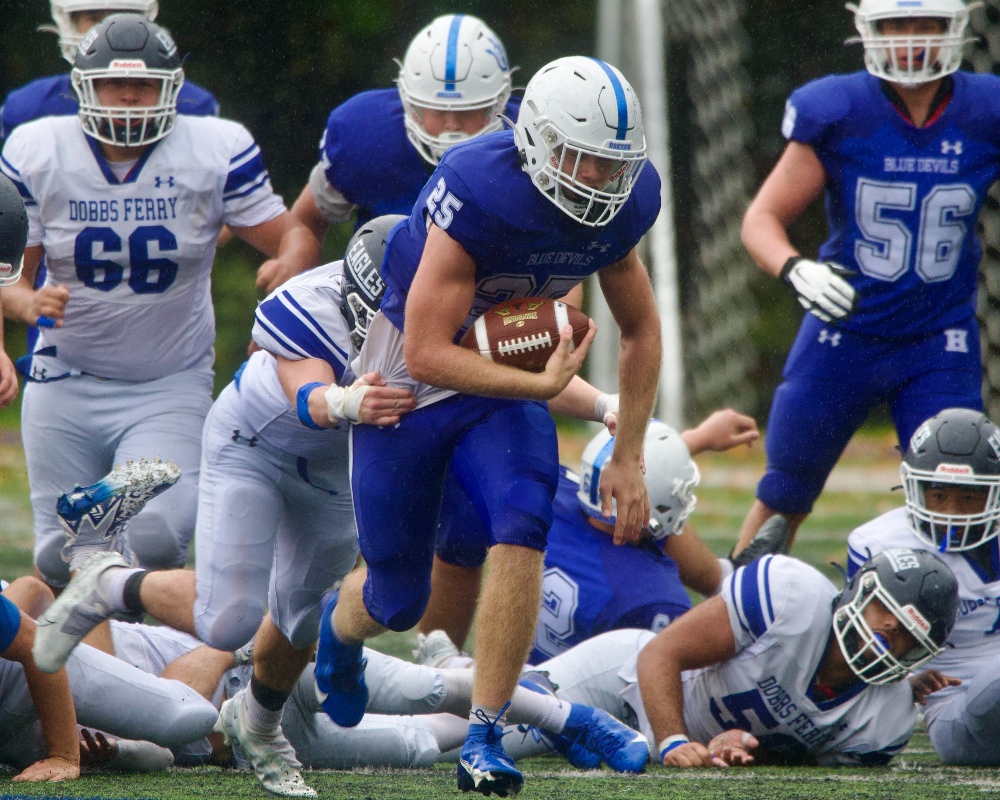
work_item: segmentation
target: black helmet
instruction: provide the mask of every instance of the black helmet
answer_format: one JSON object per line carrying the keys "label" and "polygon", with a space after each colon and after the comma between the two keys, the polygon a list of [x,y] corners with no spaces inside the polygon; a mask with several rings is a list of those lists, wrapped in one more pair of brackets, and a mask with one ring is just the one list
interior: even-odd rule
{"label": "black helmet", "polygon": [[[176,46],[167,30],[139,14],[113,14],[91,29],[83,38],[77,51],[71,76],[73,86],[80,103],[79,115],[86,133],[100,141],[119,146],[138,146],[151,143],[166,136],[173,128],[176,121],[177,97],[185,78]],[[158,97],[154,104],[143,106],[107,106],[100,101],[94,81],[107,78],[152,79],[160,82]]]}
{"label": "black helmet", "polygon": [[404,215],[385,215],[370,220],[357,230],[348,243],[344,258],[344,280],[341,303],[341,311],[348,323],[352,342],[359,351],[366,338],[370,321],[378,310],[385,291],[385,284],[380,273],[390,232],[401,221],[408,218]]}
{"label": "black helmet", "polygon": [[18,281],[23,263],[23,255],[27,240],[29,224],[24,204],[17,188],[12,181],[0,172],[0,287],[13,285]]}
{"label": "black helmet", "polygon": [[[955,623],[958,609],[958,584],[950,569],[938,556],[930,552],[905,548],[884,550],[863,564],[834,602],[834,631],[843,654],[852,671],[869,684],[885,684],[898,681],[940,652]],[[886,640],[872,630],[863,615],[868,603],[877,598],[916,640],[916,645],[899,660],[890,652]]]}
{"label": "black helmet", "polygon": [[[923,423],[913,435],[900,469],[905,495],[908,524],[915,535],[941,552],[959,552],[974,548],[1000,535],[1000,429],[981,412],[969,409],[954,408],[945,410]],[[970,514],[949,514],[930,511],[927,506],[926,490],[936,485],[960,485],[975,488],[982,492],[984,499],[983,509]]]}

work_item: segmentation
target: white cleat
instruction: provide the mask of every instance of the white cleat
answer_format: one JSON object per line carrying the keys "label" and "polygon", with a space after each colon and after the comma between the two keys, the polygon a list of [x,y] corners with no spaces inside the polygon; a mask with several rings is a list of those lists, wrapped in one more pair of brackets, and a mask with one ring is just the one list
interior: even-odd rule
{"label": "white cleat", "polygon": [[441,668],[453,658],[461,654],[446,632],[442,630],[435,630],[426,635],[418,633],[417,639],[419,648],[413,651],[413,655],[417,664],[434,668]]}
{"label": "white cleat", "polygon": [[222,704],[214,731],[223,734],[226,746],[237,745],[250,762],[263,789],[272,794],[285,797],[317,797],[316,791],[305,783],[301,775],[301,764],[295,756],[294,750],[279,728],[274,731],[263,731],[254,727],[246,720],[243,708],[243,690]]}
{"label": "white cleat", "polygon": [[77,571],[70,583],[55,601],[37,620],[32,653],[36,666],[45,673],[54,673],[63,666],[75,647],[93,628],[116,613],[110,602],[108,572],[116,568],[127,568],[131,566],[120,554],[113,552],[99,552],[90,556],[82,568]]}

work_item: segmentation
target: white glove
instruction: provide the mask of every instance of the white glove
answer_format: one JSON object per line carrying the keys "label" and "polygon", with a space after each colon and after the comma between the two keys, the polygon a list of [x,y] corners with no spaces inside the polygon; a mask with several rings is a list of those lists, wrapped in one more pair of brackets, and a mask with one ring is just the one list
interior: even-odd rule
{"label": "white glove", "polygon": [[856,310],[857,294],[855,290],[842,276],[856,274],[839,265],[831,263],[820,263],[795,256],[788,259],[781,271],[780,278],[788,285],[804,308],[823,321],[847,320]]}
{"label": "white glove", "polygon": [[346,420],[353,422],[359,422],[360,407],[369,386],[366,382],[359,378],[350,387],[341,387],[334,384],[330,386],[325,395],[327,405],[328,415],[331,421]]}
{"label": "white glove", "polygon": [[619,409],[619,394],[603,394],[599,395],[595,402],[595,417],[597,421],[600,421],[610,428],[610,424],[614,415],[616,415]]}

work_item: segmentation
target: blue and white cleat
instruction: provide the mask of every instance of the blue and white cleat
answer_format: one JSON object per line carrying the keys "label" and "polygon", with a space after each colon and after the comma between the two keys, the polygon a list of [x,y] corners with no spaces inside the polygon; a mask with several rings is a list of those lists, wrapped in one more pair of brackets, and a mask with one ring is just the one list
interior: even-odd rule
{"label": "blue and white cleat", "polygon": [[73,490],[60,496],[57,501],[57,515],[68,539],[62,550],[63,560],[69,562],[73,570],[78,569],[90,554],[114,549],[118,535],[129,519],[141,511],[147,502],[177,482],[181,476],[181,470],[171,461],[164,462],[157,458],[152,461],[143,458],[139,462],[127,461],[125,465],[116,466],[109,474],[95,484],[85,487],[76,486]]}
{"label": "blue and white cleat", "polygon": [[364,715],[369,696],[364,673],[368,661],[362,655],[363,645],[349,646],[339,641],[333,632],[332,615],[337,603],[338,591],[334,590],[324,594],[320,607],[320,625],[315,664],[316,696],[322,708],[337,725],[348,728],[358,725]]}
{"label": "blue and white cleat", "polygon": [[649,754],[648,740],[643,735],[620,722],[603,710],[580,704],[574,703],[562,733],[563,737],[599,756],[600,760],[618,772],[639,773],[643,771]]}
{"label": "blue and white cleat", "polygon": [[[476,711],[481,723],[471,723],[457,767],[457,784],[460,791],[474,791],[487,796],[495,794],[501,797],[516,797],[523,785],[523,777],[504,750],[501,740],[504,734],[501,728],[482,711]],[[506,710],[508,703],[500,713]]]}
{"label": "blue and white cleat", "polygon": [[[530,735],[535,742],[540,742],[553,752],[565,758],[570,765],[579,770],[592,770],[600,768],[600,757],[575,740],[562,735],[542,730],[534,726],[519,725],[518,730],[526,735]],[[528,677],[524,677],[519,682],[519,686],[530,691],[555,697],[553,692]]]}

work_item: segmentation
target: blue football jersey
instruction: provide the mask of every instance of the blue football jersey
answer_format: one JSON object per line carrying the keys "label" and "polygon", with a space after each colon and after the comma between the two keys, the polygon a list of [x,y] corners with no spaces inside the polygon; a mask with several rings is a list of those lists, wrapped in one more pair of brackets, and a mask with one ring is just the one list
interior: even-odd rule
{"label": "blue football jersey", "polygon": [[[358,94],[334,109],[330,114],[320,144],[320,160],[327,179],[347,200],[358,206],[355,228],[375,217],[388,214],[409,214],[432,170],[431,166],[420,155],[407,138],[404,122],[404,110],[397,88],[366,91]],[[520,103],[519,98],[510,98],[504,114],[511,119],[516,119]]]}
{"label": "blue football jersey", "polygon": [[541,605],[533,649],[527,661],[536,664],[558,655],[585,640],[609,630],[640,627],[658,630],[691,607],[690,600],[680,581],[677,565],[654,542],[647,540],[638,545],[615,545],[612,537],[590,525],[578,502],[579,477],[562,466],[557,492],[553,504],[553,524],[548,534]]}
{"label": "blue football jersey", "polygon": [[[79,108],[77,97],[72,87],[69,72],[35,80],[9,93],[0,112],[0,140],[8,138],[13,129],[19,125],[41,117],[75,115]],[[206,90],[185,79],[178,97],[177,109],[179,113],[200,116],[219,116],[219,106],[213,95]]]}
{"label": "blue football jersey", "polygon": [[463,247],[476,264],[476,294],[466,326],[491,307],[512,298],[536,296],[559,298],[591,274],[624,258],[652,225],[660,210],[660,179],[652,164],[646,164],[627,202],[607,226],[593,228],[577,223],[541,194],[520,165],[512,131],[496,131],[449,148],[420,194],[408,221],[393,230],[382,269],[387,288],[380,308],[394,326],[402,332],[406,296],[422,254],[431,221]]}
{"label": "blue football jersey", "polygon": [[0,594],[0,656],[4,653],[15,639],[20,627],[21,619],[20,612],[16,605],[7,598]]}
{"label": "blue football jersey", "polygon": [[986,74],[954,73],[952,97],[938,118],[925,128],[916,128],[898,112],[883,92],[878,79],[866,72],[820,78],[794,91],[788,102],[781,132],[789,139],[812,146],[828,176],[825,196],[830,236],[819,250],[819,259],[833,261],[858,272],[848,280],[860,293],[859,311],[840,326],[859,333],[891,337],[916,336],[940,331],[973,318],[981,247],[976,231],[978,213],[1000,168],[1000,78]]}

